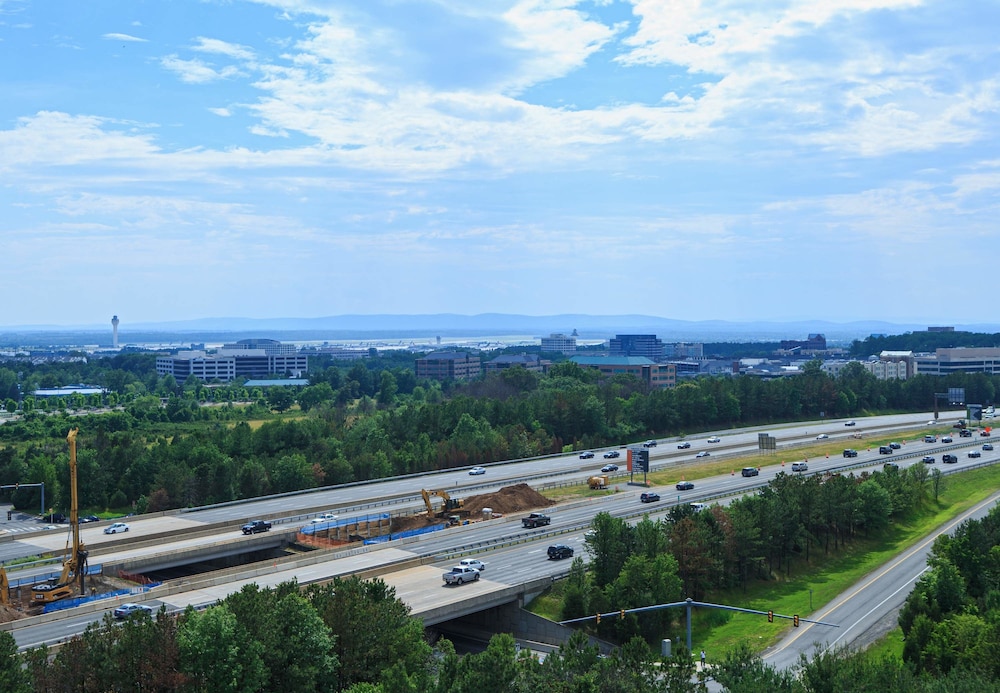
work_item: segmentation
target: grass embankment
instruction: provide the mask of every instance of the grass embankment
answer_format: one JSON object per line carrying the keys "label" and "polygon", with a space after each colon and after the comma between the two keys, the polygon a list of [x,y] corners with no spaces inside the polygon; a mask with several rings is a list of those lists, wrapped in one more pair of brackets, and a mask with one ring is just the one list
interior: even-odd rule
{"label": "grass embankment", "polygon": [[[703,600],[788,615],[798,614],[804,617],[816,612],[864,576],[923,539],[1000,488],[1000,466],[991,466],[944,477],[937,500],[929,499],[907,516],[896,521],[886,535],[878,539],[857,538],[837,552],[824,555],[821,547],[812,547],[809,564],[802,558],[795,559],[788,574],[780,574],[770,581],[753,583],[746,591],[732,590],[709,595]],[[740,643],[748,643],[760,651],[773,643],[791,626],[790,622],[778,619],[771,625],[761,616],[703,609],[694,612],[692,637],[699,647],[720,654]],[[756,456],[686,465],[650,474],[654,486],[673,483],[682,478],[693,480],[728,472],[746,466],[770,466],[794,460],[824,458],[829,454],[841,455],[842,444],[826,444],[804,447],[776,456]],[[555,620],[560,618],[562,585],[557,583],[551,590],[531,603],[529,610]],[[899,656],[902,650],[902,637],[897,629],[875,646],[878,653]],[[888,443],[888,439],[857,440],[855,448],[862,449]],[[580,492],[587,495],[593,494],[584,488]]]}

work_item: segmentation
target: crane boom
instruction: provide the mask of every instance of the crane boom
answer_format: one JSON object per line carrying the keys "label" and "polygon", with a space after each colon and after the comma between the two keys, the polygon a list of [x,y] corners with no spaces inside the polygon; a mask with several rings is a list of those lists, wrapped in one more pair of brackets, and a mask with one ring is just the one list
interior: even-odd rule
{"label": "crane boom", "polygon": [[73,582],[79,577],[81,594],[85,592],[84,580],[88,551],[80,539],[78,508],[76,437],[79,429],[75,428],[69,431],[67,438],[70,454],[70,475],[71,497],[70,520],[73,549],[64,560],[61,576],[55,584],[34,585],[32,589],[33,602],[42,603],[49,603],[73,595]]}

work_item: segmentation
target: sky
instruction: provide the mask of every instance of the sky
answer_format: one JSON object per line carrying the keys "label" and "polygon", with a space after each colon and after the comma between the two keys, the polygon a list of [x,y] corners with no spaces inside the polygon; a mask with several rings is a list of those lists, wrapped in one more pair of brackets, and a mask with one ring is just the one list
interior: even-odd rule
{"label": "sky", "polygon": [[994,320],[988,299],[999,254],[1000,4],[953,0],[144,0],[0,0],[0,233],[3,325],[106,323],[116,313],[124,323],[219,317],[316,317],[349,314],[640,314],[686,320],[879,320],[955,324]]}

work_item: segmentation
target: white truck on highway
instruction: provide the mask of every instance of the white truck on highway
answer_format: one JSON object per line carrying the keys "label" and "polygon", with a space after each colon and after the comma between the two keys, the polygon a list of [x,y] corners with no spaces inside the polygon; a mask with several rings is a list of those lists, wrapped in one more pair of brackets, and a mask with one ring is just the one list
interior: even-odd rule
{"label": "white truck on highway", "polygon": [[471,582],[478,581],[480,575],[480,571],[470,566],[464,566],[460,565],[452,568],[447,572],[443,574],[442,578],[445,583],[450,585],[455,584],[460,585],[466,582]]}

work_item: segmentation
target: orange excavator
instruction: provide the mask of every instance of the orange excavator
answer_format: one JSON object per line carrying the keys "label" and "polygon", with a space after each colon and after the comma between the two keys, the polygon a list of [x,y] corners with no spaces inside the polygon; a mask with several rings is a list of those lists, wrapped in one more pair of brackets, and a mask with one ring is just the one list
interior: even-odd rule
{"label": "orange excavator", "polygon": [[70,524],[72,539],[72,553],[68,544],[65,550],[68,554],[64,560],[62,573],[58,581],[32,586],[32,603],[37,604],[48,604],[74,595],[74,582],[79,579],[79,594],[85,594],[84,583],[88,552],[85,546],[80,540],[80,533],[78,511],[76,438],[79,429],[73,428],[67,435],[70,453],[70,477],[71,495]]}

